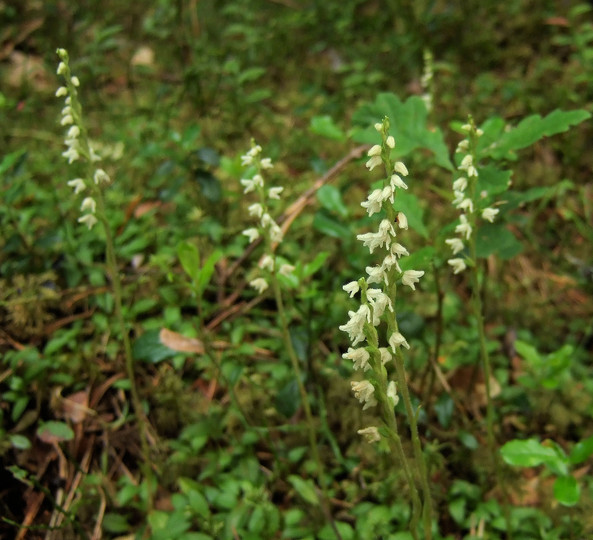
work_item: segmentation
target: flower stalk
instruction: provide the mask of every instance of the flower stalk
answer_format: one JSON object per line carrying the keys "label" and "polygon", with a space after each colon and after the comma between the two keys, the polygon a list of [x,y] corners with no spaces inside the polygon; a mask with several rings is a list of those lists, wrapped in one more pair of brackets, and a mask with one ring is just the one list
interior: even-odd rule
{"label": "flower stalk", "polygon": [[112,283],[115,315],[122,337],[124,350],[126,374],[129,381],[133,408],[138,422],[142,456],[142,468],[147,488],[147,512],[150,513],[153,507],[153,476],[150,453],[150,424],[145,414],[136,384],[134,360],[130,341],[123,313],[123,294],[111,227],[105,213],[105,202],[102,189],[104,185],[109,184],[112,180],[102,168],[96,168],[95,163],[101,159],[92,147],[84,121],[82,106],[78,97],[79,79],[71,74],[68,52],[64,49],[56,49],[60,60],[56,73],[64,79],[64,86],[60,86],[56,92],[56,97],[65,97],[65,105],[62,111],[61,125],[67,128],[65,143],[67,149],[61,154],[71,164],[79,160],[85,164],[86,174],[81,178],[76,178],[66,183],[73,188],[75,195],[86,193],[81,205],[82,216],[77,220],[91,230],[98,222],[102,225],[105,236],[105,253],[107,270]]}
{"label": "flower stalk", "polygon": [[[376,250],[383,252],[383,260],[379,265],[366,267],[367,276],[344,285],[343,289],[352,297],[360,293],[361,304],[357,311],[349,311],[349,321],[339,328],[348,334],[352,345],[342,357],[352,360],[354,369],[363,373],[363,380],[356,380],[351,383],[355,396],[363,405],[363,410],[377,407],[383,425],[366,427],[358,431],[371,443],[385,439],[398,458],[409,486],[412,500],[412,515],[409,526],[413,538],[419,538],[419,524],[422,519],[424,539],[432,539],[432,502],[427,471],[417,424],[417,414],[411,401],[404,362],[403,348],[410,349],[410,345],[398,326],[395,307],[399,283],[414,289],[425,272],[411,269],[403,270],[398,262],[409,254],[408,250],[395,239],[399,231],[408,229],[408,221],[404,212],[396,212],[393,205],[398,190],[409,187],[402,178],[408,176],[408,170],[402,162],[392,160],[390,155],[396,141],[389,134],[389,119],[385,119],[374,126],[381,135],[382,143],[372,146],[368,152],[367,168],[371,170],[380,165],[384,166],[386,173],[382,187],[372,191],[361,205],[370,214],[384,214],[377,231],[356,236],[372,253]],[[411,430],[413,459],[408,458],[401,442],[394,408],[399,400],[399,394],[403,400]],[[387,368],[393,360],[395,367],[395,380],[389,380]],[[387,346],[380,346],[380,335],[384,337]]]}

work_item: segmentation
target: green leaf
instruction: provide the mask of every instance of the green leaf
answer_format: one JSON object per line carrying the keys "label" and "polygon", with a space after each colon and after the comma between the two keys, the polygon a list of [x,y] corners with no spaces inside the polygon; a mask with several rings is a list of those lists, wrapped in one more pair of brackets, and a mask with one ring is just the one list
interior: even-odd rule
{"label": "green leaf", "polygon": [[531,145],[544,137],[567,131],[572,125],[576,125],[589,118],[591,114],[584,110],[564,111],[557,109],[544,118],[539,115],[532,115],[522,120],[517,127],[507,132],[503,133],[498,141],[487,153],[495,159],[515,159],[514,151],[524,148]]}
{"label": "green leaf", "polygon": [[331,117],[327,115],[323,116],[316,116],[311,119],[310,127],[310,131],[314,134],[333,140],[342,141],[346,140],[346,134],[336,125]]}
{"label": "green leaf", "polygon": [[480,227],[477,232],[477,246],[476,253],[478,258],[486,258],[493,254],[504,260],[508,260],[522,252],[523,246],[507,228],[504,224],[497,223],[485,224]]}
{"label": "green leaf", "polygon": [[193,243],[186,241],[181,241],[177,247],[177,255],[184,270],[192,281],[197,281],[200,269],[200,256],[198,247]]}
{"label": "green leaf", "polygon": [[449,427],[451,421],[454,408],[454,404],[452,399],[448,394],[444,393],[439,397],[435,405],[435,410],[438,420],[441,425],[445,429]]}
{"label": "green leaf", "polygon": [[70,440],[74,439],[74,432],[66,423],[57,421],[48,421],[39,426],[37,430],[37,436],[45,442],[58,442]]}
{"label": "green leaf", "polygon": [[478,193],[485,191],[491,196],[506,192],[510,186],[512,171],[498,169],[492,166],[480,167],[478,180],[476,189]]}
{"label": "green leaf", "polygon": [[330,217],[323,211],[319,211],[314,214],[313,227],[318,231],[327,236],[340,239],[344,241],[348,241],[352,238],[352,233],[348,227]]}
{"label": "green leaf", "polygon": [[158,363],[168,358],[175,356],[178,352],[171,349],[160,342],[160,330],[156,329],[147,331],[134,341],[133,346],[133,355],[136,360],[145,361],[152,363]]}
{"label": "green leaf", "polygon": [[278,412],[287,418],[293,417],[300,405],[300,396],[298,388],[297,381],[293,379],[283,386],[278,392],[276,396],[276,408]]}
{"label": "green leaf", "polygon": [[334,212],[344,218],[349,215],[349,211],[347,207],[344,203],[339,189],[331,185],[323,185],[317,192],[317,198],[322,207],[331,212]]}
{"label": "green leaf", "polygon": [[308,277],[312,275],[323,266],[329,255],[329,252],[319,252],[311,262],[305,264],[303,268],[303,277]]}
{"label": "green leaf", "polygon": [[452,172],[454,168],[449,158],[449,152],[441,131],[437,128],[429,128],[427,124],[427,113],[425,105],[421,98],[417,96],[409,97],[404,104],[394,93],[380,93],[374,102],[363,105],[352,115],[352,122],[355,126],[352,131],[352,139],[362,143],[375,144],[379,143],[379,136],[374,128],[374,124],[381,121],[387,115],[390,120],[390,134],[394,136],[396,143],[394,155],[401,157],[408,155],[418,148],[424,148],[430,150],[434,155],[436,164]]}
{"label": "green leaf", "polygon": [[559,503],[565,506],[573,506],[578,503],[580,496],[580,487],[578,484],[576,479],[571,475],[564,476],[560,476],[555,480],[553,488],[554,496]]}
{"label": "green leaf", "polygon": [[528,439],[526,440],[512,440],[503,445],[500,451],[504,461],[510,465],[524,467],[534,467],[557,459],[557,455],[554,449],[544,446],[535,439]]}
{"label": "green leaf", "polygon": [[474,435],[469,432],[464,430],[459,430],[458,437],[461,443],[467,448],[471,450],[476,450],[479,446],[478,442]]}
{"label": "green leaf", "polygon": [[215,203],[220,202],[222,195],[222,190],[219,179],[209,171],[202,169],[196,169],[193,173],[195,179],[198,183],[201,189],[203,196],[209,201]]}
{"label": "green leaf", "polygon": [[20,450],[25,450],[31,448],[31,444],[30,440],[26,437],[22,435],[16,434],[12,434],[8,437],[13,448]]}
{"label": "green leaf", "polygon": [[129,532],[130,528],[130,524],[127,522],[127,518],[121,514],[117,514],[109,512],[105,514],[102,523],[102,527],[106,532],[113,533],[122,533]]}
{"label": "green leaf", "polygon": [[199,294],[202,295],[211,278],[215,268],[215,264],[219,261],[223,254],[221,250],[216,250],[212,253],[211,253],[204,263],[198,275],[197,284]]}
{"label": "green leaf", "polygon": [[304,500],[310,504],[315,505],[321,504],[317,495],[313,481],[309,479],[306,480],[298,476],[294,475],[289,475],[288,480],[295,490]]}
{"label": "green leaf", "polygon": [[593,455],[593,436],[592,436],[575,444],[570,453],[569,458],[570,463],[574,465],[582,463],[592,455]]}
{"label": "green leaf", "polygon": [[419,198],[413,194],[399,189],[395,198],[393,206],[396,211],[402,211],[405,215],[408,221],[409,227],[420,234],[424,238],[428,238],[429,234],[428,230],[423,222],[424,210],[421,205]]}

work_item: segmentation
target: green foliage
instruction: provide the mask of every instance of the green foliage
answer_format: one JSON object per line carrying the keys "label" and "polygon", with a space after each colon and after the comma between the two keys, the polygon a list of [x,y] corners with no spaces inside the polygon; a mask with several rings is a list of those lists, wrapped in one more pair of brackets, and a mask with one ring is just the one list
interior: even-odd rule
{"label": "green foliage", "polygon": [[[290,223],[276,260],[296,266],[291,275],[279,276],[290,332],[310,401],[325,474],[318,479],[304,421],[303,402],[283,344],[276,303],[246,287],[251,269],[244,236],[249,206],[240,187],[241,157],[253,136],[275,158],[270,180],[283,187],[284,211],[358,144],[377,144],[374,124],[389,116],[396,144],[391,157],[406,158],[408,191],[399,191],[392,206],[406,215],[410,231],[400,269],[426,272],[415,296],[397,295],[399,328],[412,344],[405,361],[436,507],[433,538],[505,538],[509,524],[516,539],[590,538],[591,481],[585,473],[593,455],[591,346],[593,241],[590,187],[593,32],[588,4],[472,2],[459,6],[443,1],[376,4],[365,0],[293,2],[258,0],[129,3],[113,2],[61,3],[22,1],[0,9],[3,33],[1,110],[4,128],[0,158],[0,456],[3,466],[0,535],[10,539],[31,516],[31,531],[90,539],[99,514],[104,537],[144,534],[152,539],[317,538],[354,538],[409,539],[410,495],[401,467],[395,473],[387,445],[369,446],[355,431],[379,423],[372,410],[362,413],[350,390],[351,363],[341,357],[348,345],[337,329],[352,305],[340,287],[372,262],[355,235],[369,231],[371,221],[359,205],[373,181],[358,159],[342,163],[297,213],[284,215]],[[449,276],[443,240],[452,236],[451,179],[461,161],[452,152],[469,111],[484,132],[477,146],[478,207],[500,209],[495,221],[478,226],[476,260],[494,377],[496,436],[504,462],[524,469],[543,486],[532,506],[516,504],[507,523],[503,504],[491,496],[503,492],[485,452],[483,381],[474,366],[479,355],[468,275]],[[104,249],[105,232],[78,226],[80,203],[65,182],[85,173],[78,161],[68,168],[62,159],[53,49],[58,44],[71,50],[90,138],[113,182],[105,189],[105,217],[112,231],[122,286],[124,328],[116,322],[116,299]],[[140,467],[138,413],[131,404],[134,381],[150,423],[152,484]],[[421,97],[422,51],[427,47],[435,57],[430,114]],[[190,351],[180,352],[163,343],[163,328],[188,341]],[[133,380],[124,369],[124,337],[129,335],[136,364]],[[520,501],[524,480],[504,471],[505,489]],[[44,502],[36,515],[25,502],[42,493]],[[401,403],[396,409],[404,440],[408,430]]]}

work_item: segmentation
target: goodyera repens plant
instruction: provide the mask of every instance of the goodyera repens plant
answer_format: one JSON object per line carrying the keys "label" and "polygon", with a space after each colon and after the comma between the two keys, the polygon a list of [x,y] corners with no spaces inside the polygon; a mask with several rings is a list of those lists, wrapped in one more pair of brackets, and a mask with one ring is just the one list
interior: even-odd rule
{"label": "goodyera repens plant", "polygon": [[67,127],[65,142],[67,149],[62,154],[69,164],[82,161],[84,176],[66,182],[74,190],[74,194],[85,193],[80,209],[83,214],[78,220],[90,229],[98,222],[102,224],[105,236],[105,249],[106,265],[112,282],[113,290],[115,317],[120,327],[124,347],[126,370],[129,381],[133,407],[139,426],[143,458],[143,469],[148,487],[147,506],[149,512],[152,508],[152,475],[149,439],[149,425],[136,386],[134,364],[131,345],[123,315],[122,302],[123,296],[113,237],[110,224],[106,216],[102,188],[111,182],[109,176],[103,169],[95,167],[95,163],[101,159],[92,148],[84,122],[82,106],[78,96],[79,79],[71,74],[68,51],[60,47],[56,52],[60,60],[56,73],[63,78],[65,84],[57,89],[56,97],[65,97],[65,105],[62,111],[61,125]]}
{"label": "goodyera repens plant", "polygon": [[[478,171],[476,167],[476,147],[478,139],[484,132],[476,127],[471,116],[469,122],[462,126],[462,130],[467,134],[467,138],[463,139],[457,146],[456,152],[464,155],[458,168],[463,174],[453,182],[454,199],[453,203],[454,207],[461,211],[460,221],[454,230],[460,237],[450,238],[445,240],[455,256],[447,261],[453,269],[454,275],[462,272],[467,268],[468,264],[475,265],[475,254],[472,245],[475,250],[475,237],[471,238],[476,225],[478,211],[481,215],[482,219],[492,223],[500,210],[491,207],[479,208],[480,202],[478,198],[477,187]],[[463,252],[465,252],[465,257],[454,257]],[[480,194],[480,200],[488,194]],[[468,242],[469,251],[465,249]]]}
{"label": "goodyera repens plant", "polygon": [[[408,230],[408,221],[404,212],[396,212],[393,205],[398,190],[408,188],[402,177],[409,175],[406,166],[400,161],[393,162],[390,155],[395,143],[394,137],[389,135],[389,121],[386,117],[382,123],[376,123],[375,128],[382,136],[382,144],[373,145],[368,152],[367,168],[372,171],[376,167],[383,165],[386,172],[382,188],[375,189],[362,204],[370,216],[377,214],[383,215],[377,231],[358,235],[358,239],[368,248],[370,253],[381,252],[381,261],[378,265],[366,267],[366,276],[344,285],[343,289],[353,297],[360,293],[360,307],[355,311],[349,311],[349,321],[338,328],[348,334],[352,345],[343,356],[353,361],[354,369],[361,372],[362,378],[351,383],[355,397],[363,404],[363,410],[377,407],[382,422],[380,426],[369,426],[357,431],[371,443],[385,439],[398,457],[411,490],[413,507],[410,531],[417,539],[420,514],[424,515],[424,538],[431,538],[431,502],[426,469],[416,422],[416,412],[413,408],[407,386],[402,349],[409,349],[410,345],[398,327],[395,302],[399,282],[415,291],[415,285],[425,273],[419,270],[401,270],[399,259],[409,255],[408,250],[396,240],[398,230]],[[399,398],[397,391],[401,393],[410,425],[415,459],[408,459],[403,449],[394,410]],[[395,365],[395,380],[389,380],[387,369],[393,361]],[[422,484],[423,501],[421,504],[416,485],[417,481]]]}

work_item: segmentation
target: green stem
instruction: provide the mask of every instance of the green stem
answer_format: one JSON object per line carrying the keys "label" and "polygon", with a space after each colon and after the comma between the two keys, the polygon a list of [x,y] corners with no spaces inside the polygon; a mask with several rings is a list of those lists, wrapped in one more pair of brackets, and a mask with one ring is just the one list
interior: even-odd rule
{"label": "green stem", "polygon": [[338,531],[329,507],[329,501],[323,473],[323,468],[318,449],[315,425],[307,393],[303,382],[298,358],[293,346],[290,335],[286,313],[283,302],[279,283],[276,275],[273,272],[270,277],[273,291],[278,311],[284,343],[287,349],[297,383],[301,399],[305,413],[308,433],[309,444],[316,466],[316,471],[319,484],[322,490],[323,508],[327,518],[337,538],[341,540],[341,536]]}
{"label": "green stem", "polygon": [[422,487],[423,497],[423,507],[424,533],[427,540],[432,539],[432,498],[428,478],[428,474],[418,429],[416,414],[413,408],[407,383],[403,355],[399,349],[395,355],[395,363],[398,382],[398,389],[402,397],[410,425],[412,444],[415,458],[414,462],[416,466]]}
{"label": "green stem", "polygon": [[115,252],[113,237],[109,222],[105,216],[105,205],[101,190],[98,188],[93,190],[98,209],[97,214],[103,226],[105,234],[105,243],[107,268],[112,282],[115,307],[115,313],[117,321],[120,327],[124,348],[126,373],[130,383],[130,392],[133,406],[139,426],[141,449],[143,457],[142,467],[147,487],[147,513],[151,512],[153,508],[153,473],[151,465],[149,437],[148,439],[149,426],[136,385],[134,360],[130,340],[122,310],[122,287]]}

